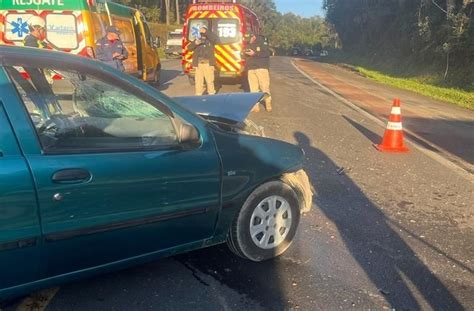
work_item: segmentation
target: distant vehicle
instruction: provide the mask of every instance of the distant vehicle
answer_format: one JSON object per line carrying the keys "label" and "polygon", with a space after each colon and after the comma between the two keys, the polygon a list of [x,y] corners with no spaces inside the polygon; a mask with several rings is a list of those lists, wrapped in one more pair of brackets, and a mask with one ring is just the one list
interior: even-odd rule
{"label": "distant vehicle", "polygon": [[[224,243],[237,255],[256,262],[271,259],[284,253],[294,240],[301,214],[311,208],[312,192],[308,177],[302,168],[306,159],[300,147],[285,142],[249,134],[241,125],[255,104],[263,99],[264,93],[243,93],[169,98],[157,90],[101,62],[60,52],[20,47],[0,46],[0,217],[0,300],[102,272],[120,269],[159,258]],[[64,78],[49,85],[44,73],[52,69]],[[37,78],[28,81],[19,71],[24,69]]]}
{"label": "distant vehicle", "polygon": [[177,30],[168,33],[168,35],[165,48],[165,53],[167,57],[181,57],[182,53],[182,42],[183,38],[182,36],[183,30],[181,29],[175,29]]}
{"label": "distant vehicle", "polygon": [[107,0],[73,0],[47,1],[0,1],[0,44],[23,46],[23,40],[28,34],[28,20],[34,16],[40,16],[46,23],[46,41],[51,49],[57,50],[92,58],[95,58],[95,43],[105,35],[105,30],[108,25],[115,25],[121,32],[121,38],[129,53],[128,59],[124,61],[125,71],[145,81],[159,83],[161,65],[157,49],[158,41],[152,36],[144,15],[137,9],[124,6]]}
{"label": "distant vehicle", "polygon": [[302,54],[301,49],[297,47],[293,47],[290,52],[290,55],[293,56],[298,56]]}
{"label": "distant vehicle", "polygon": [[302,53],[305,56],[309,57],[314,55],[313,50],[309,48],[305,48]]}
{"label": "distant vehicle", "polygon": [[187,49],[188,45],[199,36],[199,28],[205,26],[218,36],[220,42],[215,47],[215,53],[217,65],[217,76],[236,78],[242,77],[245,71],[245,58],[242,54],[247,44],[246,39],[246,34],[251,31],[255,34],[261,34],[261,26],[257,15],[245,6],[234,2],[222,3],[214,3],[203,0],[194,0],[187,10],[183,34],[183,53],[182,64],[184,73],[193,78],[195,70],[192,65],[192,58],[193,52]]}
{"label": "distant vehicle", "polygon": [[320,57],[325,57],[329,56],[329,52],[326,50],[322,50],[320,53]]}

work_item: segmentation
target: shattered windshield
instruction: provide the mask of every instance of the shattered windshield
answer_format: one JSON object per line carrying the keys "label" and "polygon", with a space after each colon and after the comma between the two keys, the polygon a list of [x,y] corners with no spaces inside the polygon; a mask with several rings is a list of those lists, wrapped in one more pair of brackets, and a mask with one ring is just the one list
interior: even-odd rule
{"label": "shattered windshield", "polygon": [[81,73],[69,71],[57,71],[41,68],[17,68],[9,67],[7,70],[15,84],[35,127],[42,146],[45,151],[58,152],[58,151],[79,152],[86,150],[117,150],[174,145],[178,140],[173,123],[169,116],[150,103],[114,85]]}

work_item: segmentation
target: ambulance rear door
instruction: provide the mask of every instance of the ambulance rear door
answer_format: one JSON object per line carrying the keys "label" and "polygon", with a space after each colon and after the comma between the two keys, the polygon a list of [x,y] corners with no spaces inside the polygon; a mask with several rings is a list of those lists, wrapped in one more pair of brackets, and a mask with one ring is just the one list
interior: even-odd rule
{"label": "ambulance rear door", "polygon": [[128,58],[124,62],[125,71],[130,74],[137,75],[138,70],[137,61],[137,46],[133,23],[132,16],[128,17],[122,17],[112,15],[112,24],[118,28],[121,31],[120,38],[128,52]]}
{"label": "ambulance rear door", "polygon": [[138,22],[138,27],[140,31],[141,50],[137,53],[141,53],[142,62],[143,70],[143,80],[148,81],[152,81],[160,69],[160,63],[157,48],[153,42],[153,37],[143,14],[139,11],[135,12],[135,17]]}

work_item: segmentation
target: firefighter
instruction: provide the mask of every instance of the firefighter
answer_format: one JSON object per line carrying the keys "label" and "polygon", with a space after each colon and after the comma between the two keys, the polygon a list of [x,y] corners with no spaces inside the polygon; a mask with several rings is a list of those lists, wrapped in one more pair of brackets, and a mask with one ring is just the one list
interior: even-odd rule
{"label": "firefighter", "polygon": [[[270,112],[272,110],[270,90],[270,78],[269,74],[270,58],[271,53],[268,44],[263,36],[251,33],[249,36],[249,43],[245,51],[248,74],[248,81],[250,89],[250,92],[263,92],[267,94],[264,100],[266,111]],[[257,112],[260,110],[258,103],[252,111]]]}
{"label": "firefighter", "polygon": [[188,48],[190,51],[194,51],[193,55],[192,64],[195,69],[195,94],[199,96],[203,95],[205,88],[205,83],[207,87],[207,93],[213,96],[216,92],[214,83],[215,75],[215,65],[216,63],[214,53],[214,46],[217,42],[217,36],[210,31],[203,25],[199,30],[200,37],[191,42]]}
{"label": "firefighter", "polygon": [[123,61],[128,58],[128,52],[120,38],[120,32],[118,28],[114,26],[108,26],[106,29],[106,34],[104,37],[97,41],[96,46],[97,59],[98,59],[111,66],[123,72],[125,68],[123,64]]}
{"label": "firefighter", "polygon": [[24,46],[28,47],[43,48],[47,48],[47,44],[44,42],[45,34],[45,21],[41,17],[37,16],[33,16],[27,21],[29,33],[23,40]]}
{"label": "firefighter", "polygon": [[[45,21],[41,17],[37,16],[32,16],[27,22],[29,32],[27,36],[24,38],[23,43],[25,47],[29,47],[45,49],[49,47],[45,41],[46,34]],[[45,82],[52,86],[53,82],[52,76],[53,74],[51,70],[47,70],[35,68],[24,68],[27,73],[32,80],[38,85],[43,86],[43,90],[47,90]]]}

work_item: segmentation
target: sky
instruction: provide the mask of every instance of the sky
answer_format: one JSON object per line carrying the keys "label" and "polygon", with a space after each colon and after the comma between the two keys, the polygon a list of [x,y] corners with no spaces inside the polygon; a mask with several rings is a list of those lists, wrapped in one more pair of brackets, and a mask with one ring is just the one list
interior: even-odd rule
{"label": "sky", "polygon": [[323,0],[275,0],[278,12],[285,13],[291,12],[304,17],[309,17],[317,15],[324,16],[324,12],[322,9],[322,4]]}

